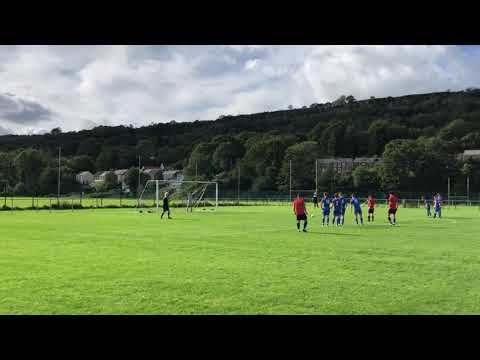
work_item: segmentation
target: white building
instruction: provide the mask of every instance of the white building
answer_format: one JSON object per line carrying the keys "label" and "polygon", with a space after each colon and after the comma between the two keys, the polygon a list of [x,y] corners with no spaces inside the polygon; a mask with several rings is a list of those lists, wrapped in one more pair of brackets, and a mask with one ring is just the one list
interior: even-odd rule
{"label": "white building", "polygon": [[91,172],[87,171],[83,171],[76,175],[76,181],[83,185],[91,185],[94,181],[94,176]]}
{"label": "white building", "polygon": [[320,174],[328,169],[331,169],[338,174],[345,174],[350,173],[357,167],[361,165],[366,166],[374,166],[381,163],[384,160],[380,157],[359,157],[355,158],[329,158],[317,159],[317,165]]}
{"label": "white building", "polygon": [[184,176],[181,170],[168,170],[163,172],[163,179],[166,180],[170,180],[178,182],[182,182],[184,180]]}
{"label": "white building", "polygon": [[114,173],[117,177],[118,184],[119,183],[120,183],[122,187],[122,190],[126,190],[127,186],[126,187],[125,181],[126,175],[128,171],[128,169],[118,169],[120,170],[115,170]]}
{"label": "white building", "polygon": [[161,180],[162,178],[163,169],[158,167],[150,167],[144,169],[143,172],[144,173],[149,176],[151,180]]}
{"label": "white building", "polygon": [[460,159],[464,161],[470,159],[479,160],[480,158],[480,149],[474,149],[472,150],[464,150],[464,152],[458,156],[459,158]]}
{"label": "white building", "polygon": [[94,174],[94,182],[104,182],[105,180],[106,174],[110,171],[101,171]]}

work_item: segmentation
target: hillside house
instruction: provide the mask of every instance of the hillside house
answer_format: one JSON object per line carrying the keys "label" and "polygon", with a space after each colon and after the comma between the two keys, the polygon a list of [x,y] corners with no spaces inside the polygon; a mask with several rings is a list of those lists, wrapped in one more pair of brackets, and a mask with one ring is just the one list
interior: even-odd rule
{"label": "hillside house", "polygon": [[81,172],[75,176],[77,182],[83,185],[91,185],[94,181],[94,176],[91,172],[87,171],[82,171],[84,172]]}

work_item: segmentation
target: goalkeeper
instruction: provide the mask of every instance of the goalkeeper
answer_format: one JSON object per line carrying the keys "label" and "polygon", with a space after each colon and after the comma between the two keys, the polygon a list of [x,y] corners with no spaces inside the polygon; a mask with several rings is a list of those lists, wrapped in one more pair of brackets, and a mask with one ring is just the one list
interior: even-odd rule
{"label": "goalkeeper", "polygon": [[169,202],[169,197],[168,199],[169,193],[167,192],[165,192],[163,200],[163,211],[161,215],[161,219],[167,211],[168,219],[173,219],[170,217]]}

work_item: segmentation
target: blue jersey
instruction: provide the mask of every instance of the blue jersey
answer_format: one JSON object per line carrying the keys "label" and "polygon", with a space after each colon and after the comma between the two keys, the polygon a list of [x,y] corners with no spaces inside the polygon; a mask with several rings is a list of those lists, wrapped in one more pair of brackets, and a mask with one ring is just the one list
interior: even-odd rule
{"label": "blue jersey", "polygon": [[341,200],[340,198],[334,198],[332,201],[333,206],[334,210],[334,212],[341,212],[342,207]]}
{"label": "blue jersey", "polygon": [[361,212],[361,204],[359,199],[355,197],[352,197],[351,200],[351,202],[354,208],[355,212]]}
{"label": "blue jersey", "polygon": [[342,210],[345,210],[348,202],[348,198],[343,196],[340,198],[340,202]]}
{"label": "blue jersey", "polygon": [[323,210],[328,210],[330,209],[331,199],[327,197],[324,197],[322,200],[322,206]]}

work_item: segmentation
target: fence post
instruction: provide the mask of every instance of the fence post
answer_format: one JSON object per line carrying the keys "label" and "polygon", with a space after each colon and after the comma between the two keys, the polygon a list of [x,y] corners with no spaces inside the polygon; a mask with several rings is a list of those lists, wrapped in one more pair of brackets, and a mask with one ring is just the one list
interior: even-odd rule
{"label": "fence post", "polygon": [[49,205],[50,213],[52,210],[52,202],[50,197],[49,199]]}

